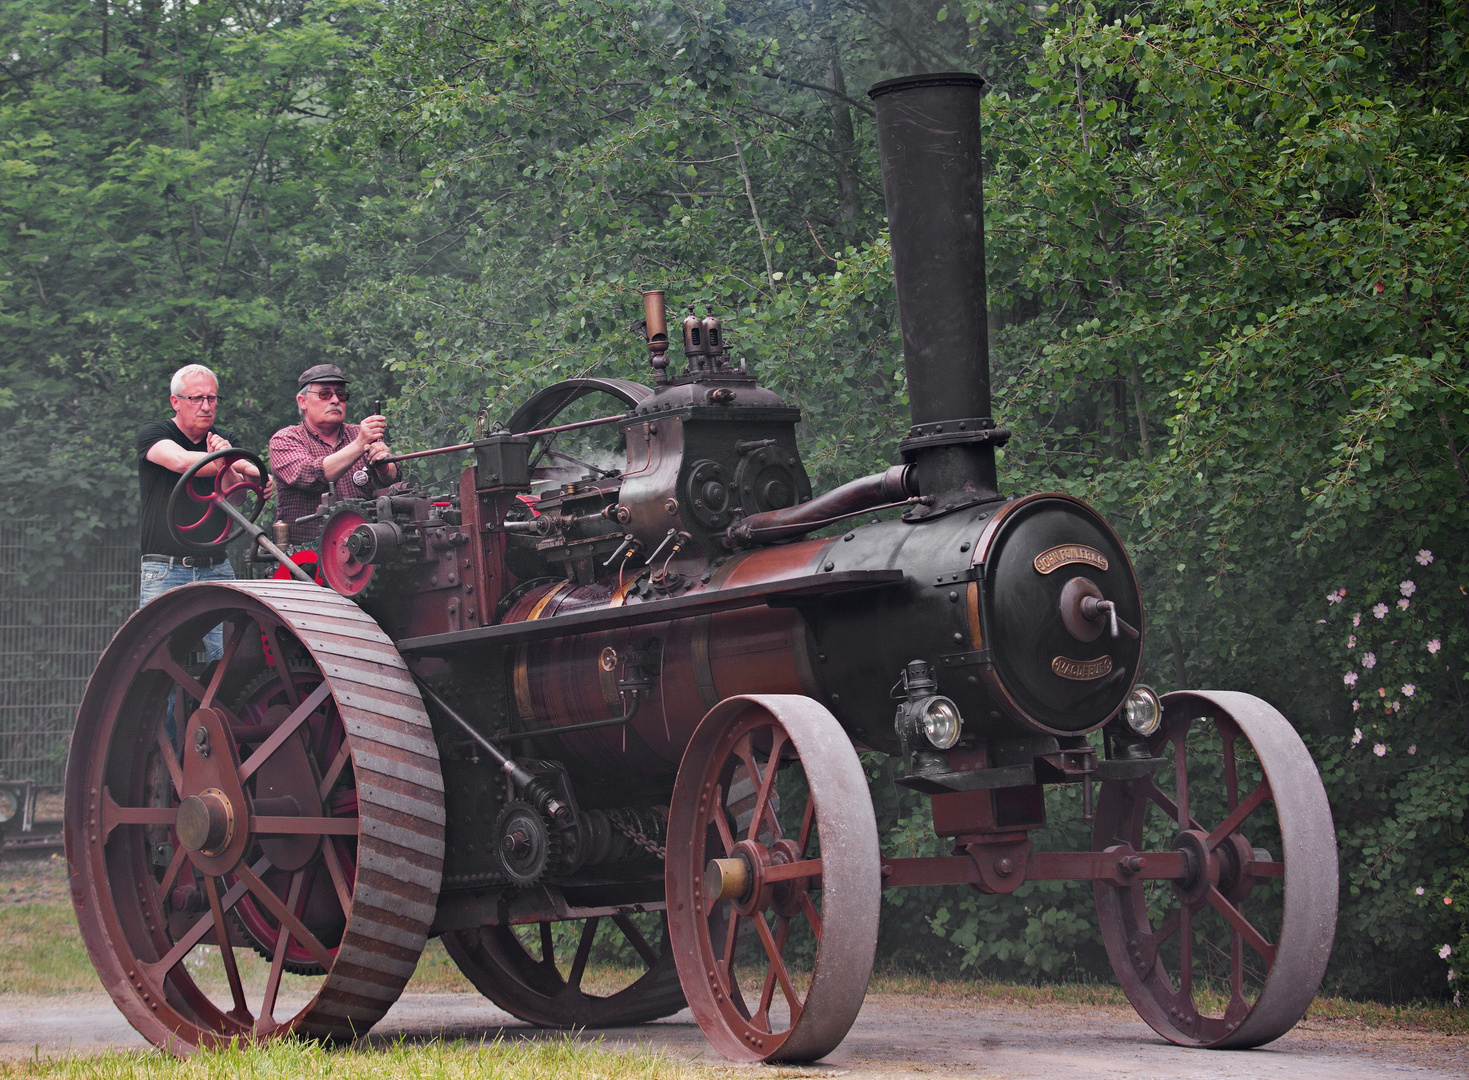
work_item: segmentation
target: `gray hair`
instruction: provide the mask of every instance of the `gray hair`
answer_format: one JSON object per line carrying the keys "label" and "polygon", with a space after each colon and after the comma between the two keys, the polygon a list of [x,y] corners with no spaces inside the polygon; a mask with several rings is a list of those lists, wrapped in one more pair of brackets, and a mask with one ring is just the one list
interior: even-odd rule
{"label": "gray hair", "polygon": [[185,380],[192,376],[199,375],[205,375],[215,382],[217,388],[219,381],[217,375],[210,369],[202,364],[192,363],[177,370],[173,375],[170,381],[170,394],[174,396],[180,396],[184,387]]}

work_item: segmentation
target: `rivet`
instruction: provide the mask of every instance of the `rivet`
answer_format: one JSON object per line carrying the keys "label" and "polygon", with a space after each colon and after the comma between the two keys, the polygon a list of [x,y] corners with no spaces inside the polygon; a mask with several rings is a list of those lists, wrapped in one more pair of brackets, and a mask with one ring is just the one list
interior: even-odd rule
{"label": "rivet", "polygon": [[829,561],[823,565],[823,571],[832,571],[834,568],[834,563]]}
{"label": "rivet", "polygon": [[953,635],[953,639],[957,642],[963,642],[963,635],[959,632],[955,632]]}
{"label": "rivet", "polygon": [[950,602],[957,603],[960,597],[958,592],[951,590],[948,594],[948,598]]}
{"label": "rivet", "polygon": [[967,541],[961,544],[959,549],[961,553],[968,552],[971,547],[971,543]]}

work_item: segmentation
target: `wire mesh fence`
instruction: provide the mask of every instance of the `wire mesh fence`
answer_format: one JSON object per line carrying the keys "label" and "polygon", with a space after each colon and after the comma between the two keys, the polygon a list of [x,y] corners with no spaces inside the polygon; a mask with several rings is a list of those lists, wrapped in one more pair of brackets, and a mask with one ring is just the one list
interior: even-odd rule
{"label": "wire mesh fence", "polygon": [[137,543],[130,532],[125,543],[96,545],[70,555],[59,569],[36,569],[49,561],[52,531],[43,519],[0,522],[0,777],[31,780],[40,785],[60,785],[75,715],[88,677],[103,647],[137,605],[139,570]]}

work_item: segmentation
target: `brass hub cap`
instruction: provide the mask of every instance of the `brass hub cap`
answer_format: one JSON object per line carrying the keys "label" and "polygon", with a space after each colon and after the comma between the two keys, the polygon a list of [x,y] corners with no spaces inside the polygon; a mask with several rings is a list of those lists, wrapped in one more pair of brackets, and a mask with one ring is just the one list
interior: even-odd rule
{"label": "brass hub cap", "polygon": [[208,788],[196,795],[189,796],[180,801],[176,821],[176,831],[180,842],[185,849],[208,856],[217,855],[228,847],[235,834],[235,811],[228,798],[217,788]]}

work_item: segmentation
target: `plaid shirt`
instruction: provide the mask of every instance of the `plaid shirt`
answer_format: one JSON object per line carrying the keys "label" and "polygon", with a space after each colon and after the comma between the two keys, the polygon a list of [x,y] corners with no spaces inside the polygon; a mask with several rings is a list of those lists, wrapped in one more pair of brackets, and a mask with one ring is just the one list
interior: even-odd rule
{"label": "plaid shirt", "polygon": [[276,482],[277,519],[290,523],[289,536],[291,544],[315,544],[319,538],[323,523],[318,521],[297,525],[295,519],[315,513],[319,508],[321,495],[330,489],[340,498],[373,498],[372,479],[362,486],[355,484],[352,478],[367,467],[367,454],[360,455],[341,476],[329,484],[325,478],[322,463],[324,458],[354,441],[360,425],[343,424],[335,440],[330,442],[303,423],[278,430],[270,439],[270,468]]}

